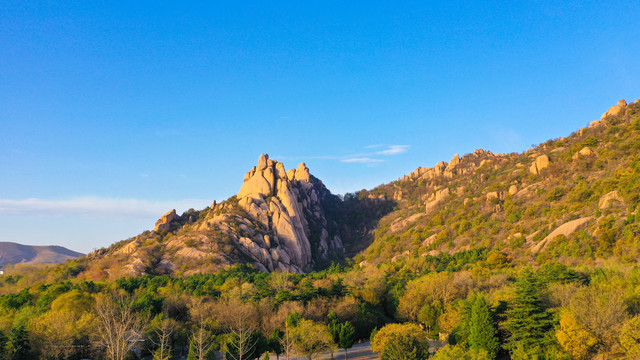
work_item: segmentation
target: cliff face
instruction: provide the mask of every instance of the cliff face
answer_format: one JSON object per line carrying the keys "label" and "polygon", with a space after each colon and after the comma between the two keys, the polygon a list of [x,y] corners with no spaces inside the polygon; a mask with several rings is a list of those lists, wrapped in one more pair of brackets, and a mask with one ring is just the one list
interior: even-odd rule
{"label": "cliff face", "polygon": [[[262,154],[258,164],[246,173],[243,184],[237,196],[237,204],[248,216],[235,218],[239,230],[230,234],[235,238],[241,251],[253,260],[257,267],[266,271],[291,271],[298,272],[312,270],[316,261],[327,261],[331,253],[342,254],[342,240],[335,230],[337,226],[325,216],[324,203],[331,201],[333,197],[320,181],[310,175],[309,170],[303,162],[297,168],[286,171],[282,163],[269,159],[267,154]],[[202,231],[219,227],[228,220],[228,215],[223,213],[217,214],[214,207],[214,212],[199,225],[198,229]]]}

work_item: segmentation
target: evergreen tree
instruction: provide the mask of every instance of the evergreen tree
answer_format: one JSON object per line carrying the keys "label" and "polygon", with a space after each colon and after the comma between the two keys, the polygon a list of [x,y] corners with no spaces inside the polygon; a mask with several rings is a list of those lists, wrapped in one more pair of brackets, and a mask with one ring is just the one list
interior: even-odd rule
{"label": "evergreen tree", "polygon": [[[7,340],[8,340],[6,336],[2,330],[0,330],[0,354],[4,354],[5,352],[5,348],[7,344]],[[2,359],[2,356],[0,356],[0,359]]]}
{"label": "evergreen tree", "polygon": [[276,354],[276,359],[279,360],[279,357],[284,351],[282,344],[282,339],[284,335],[283,331],[279,329],[274,329],[271,336],[268,339],[268,349]]}
{"label": "evergreen tree", "polygon": [[507,349],[510,350],[514,358],[526,358],[530,354],[538,352],[542,348],[544,348],[550,337],[546,336],[548,332],[552,329],[552,320],[541,300],[539,293],[539,284],[531,271],[527,269],[521,275],[516,282],[516,294],[507,311],[507,320],[504,326],[510,335],[508,339]]}
{"label": "evergreen tree", "polygon": [[339,321],[339,319],[335,311],[331,310],[328,314],[327,318],[328,322],[327,326],[334,342],[334,343],[338,344],[339,342],[339,338],[342,324]]}
{"label": "evergreen tree", "polygon": [[188,353],[187,360],[196,360],[196,353],[195,346],[193,341],[191,341],[190,344]]}
{"label": "evergreen tree", "polygon": [[5,355],[7,359],[16,360],[29,360],[32,358],[29,354],[30,351],[29,334],[26,328],[25,324],[20,324],[13,327],[8,338],[5,350]]}
{"label": "evergreen tree", "polygon": [[344,349],[345,353],[345,360],[347,359],[347,350],[352,347],[355,342],[355,329],[350,322],[347,321],[340,326],[340,330],[338,340],[336,343],[338,344],[340,348]]}
{"label": "evergreen tree", "polygon": [[486,350],[491,359],[495,358],[499,349],[499,341],[497,337],[497,331],[492,316],[489,305],[483,295],[479,295],[474,298],[469,321],[469,335],[468,339],[469,347],[473,350]]}

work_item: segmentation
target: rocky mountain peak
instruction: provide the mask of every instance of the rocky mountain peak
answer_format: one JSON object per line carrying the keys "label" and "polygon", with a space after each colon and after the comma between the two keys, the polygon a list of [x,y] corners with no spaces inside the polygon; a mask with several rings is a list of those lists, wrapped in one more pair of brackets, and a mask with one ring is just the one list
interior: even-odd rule
{"label": "rocky mountain peak", "polygon": [[[313,265],[314,254],[321,259],[326,259],[331,251],[342,251],[342,241],[338,235],[331,237],[326,228],[327,224],[321,199],[323,192],[328,192],[321,182],[313,182],[308,168],[305,163],[300,163],[297,169],[286,171],[282,163],[269,159],[268,154],[261,154],[257,167],[252,168],[245,176],[245,180],[237,196],[239,205],[249,214],[249,220],[256,220],[267,232],[254,232],[239,243],[248,255],[267,270],[296,271],[309,271]],[[317,238],[310,238],[312,232],[318,234]]]}
{"label": "rocky mountain peak", "polygon": [[155,224],[154,231],[156,232],[160,232],[164,230],[168,230],[172,221],[177,220],[178,216],[175,209],[173,209],[161,216],[161,217]]}

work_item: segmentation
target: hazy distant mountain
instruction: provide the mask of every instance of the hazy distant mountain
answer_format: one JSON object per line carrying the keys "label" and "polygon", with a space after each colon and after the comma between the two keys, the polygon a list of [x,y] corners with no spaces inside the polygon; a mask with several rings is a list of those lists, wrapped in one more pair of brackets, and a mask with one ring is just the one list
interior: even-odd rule
{"label": "hazy distant mountain", "polygon": [[73,259],[85,255],[60,246],[36,246],[26,245],[10,242],[0,242],[0,266],[4,267],[8,264],[16,264],[20,263],[33,264],[54,264],[63,262],[69,259]]}

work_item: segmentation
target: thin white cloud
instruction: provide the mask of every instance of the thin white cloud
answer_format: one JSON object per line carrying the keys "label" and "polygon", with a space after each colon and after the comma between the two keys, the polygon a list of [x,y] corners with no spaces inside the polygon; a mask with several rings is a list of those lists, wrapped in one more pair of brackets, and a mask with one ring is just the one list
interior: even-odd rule
{"label": "thin white cloud", "polygon": [[376,163],[383,162],[384,160],[367,157],[355,157],[353,158],[346,158],[341,160],[341,162],[350,163]]}
{"label": "thin white cloud", "polygon": [[396,155],[400,154],[405,153],[408,151],[409,145],[389,145],[387,149],[380,151],[379,151],[375,154],[384,155]]}
{"label": "thin white cloud", "polygon": [[119,217],[159,217],[168,210],[176,209],[179,214],[190,208],[201,209],[210,204],[212,200],[194,199],[189,199],[173,201],[152,201],[136,199],[123,199],[92,197],[82,197],[64,200],[49,200],[34,198],[19,200],[0,199],[0,214],[7,215],[25,215],[66,216],[71,215]]}
{"label": "thin white cloud", "polygon": [[336,156],[331,155],[311,156],[297,156],[293,157],[281,156],[275,158],[282,159],[288,159],[292,160],[297,159],[307,159],[336,160],[345,163],[353,163],[368,164],[369,166],[387,161],[376,157],[381,156],[391,156],[406,153],[410,147],[410,145],[395,145],[374,144],[363,147],[369,150],[359,153],[353,153],[348,155]]}

